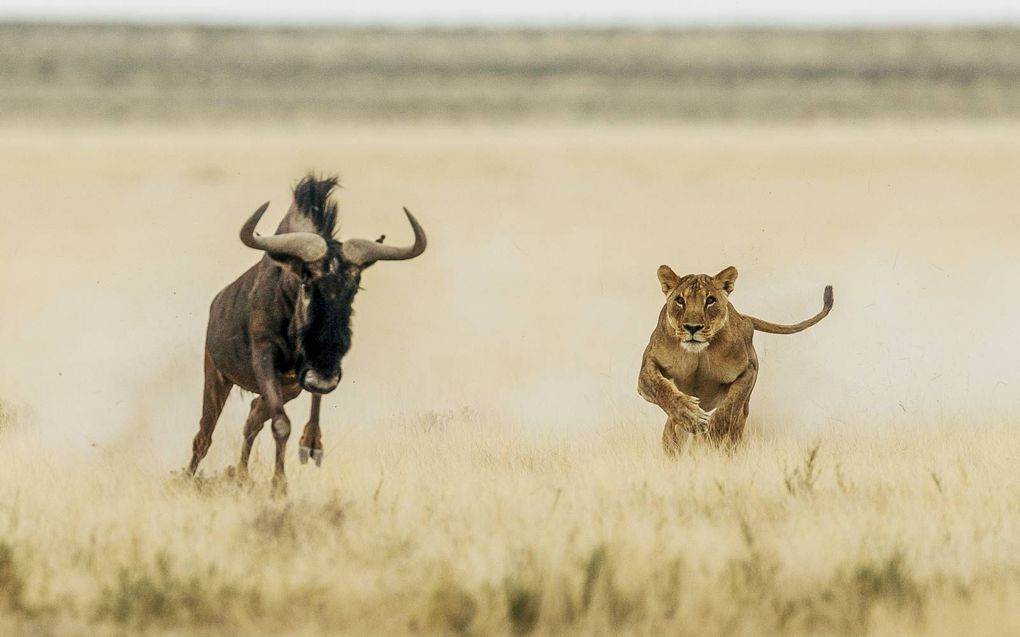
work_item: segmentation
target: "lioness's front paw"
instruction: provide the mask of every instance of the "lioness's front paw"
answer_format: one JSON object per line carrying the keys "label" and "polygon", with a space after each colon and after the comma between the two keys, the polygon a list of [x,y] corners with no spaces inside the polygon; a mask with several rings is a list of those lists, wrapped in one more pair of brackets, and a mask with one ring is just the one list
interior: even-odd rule
{"label": "lioness's front paw", "polygon": [[688,433],[699,434],[707,432],[712,415],[716,411],[707,412],[702,409],[694,399],[691,404],[682,406],[678,413],[673,416],[676,421],[684,426]]}

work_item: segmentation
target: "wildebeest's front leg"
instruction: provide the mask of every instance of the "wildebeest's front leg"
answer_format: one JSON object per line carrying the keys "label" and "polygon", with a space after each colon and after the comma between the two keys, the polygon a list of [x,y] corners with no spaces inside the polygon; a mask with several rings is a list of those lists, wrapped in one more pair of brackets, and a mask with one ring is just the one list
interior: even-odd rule
{"label": "wildebeest's front leg", "polygon": [[[244,427],[241,455],[238,467],[238,477],[241,482],[246,482],[248,478],[248,468],[251,451],[255,440],[270,416],[267,401],[259,395],[251,402],[251,408]],[[283,395],[285,404],[300,394],[300,387],[282,387]]]}
{"label": "wildebeest's front leg", "polygon": [[274,350],[272,346],[257,344],[253,351],[253,368],[262,398],[265,402],[266,411],[271,421],[271,428],[276,444],[275,470],[272,483],[274,493],[278,495],[286,493],[286,478],[284,469],[285,449],[291,430],[291,424],[284,410],[285,399],[275,364]]}
{"label": "wildebeest's front leg", "polygon": [[739,377],[730,384],[711,415],[708,428],[709,434],[713,439],[723,442],[735,443],[741,440],[749,409],[749,400],[756,381],[757,367],[752,361]]}
{"label": "wildebeest's front leg", "polygon": [[302,464],[306,464],[310,455],[317,466],[321,466],[323,454],[323,448],[319,423],[321,400],[321,394],[313,394],[311,400],[311,408],[309,420],[305,427],[300,443],[299,454],[299,458]]}
{"label": "wildebeest's front leg", "polygon": [[266,401],[259,395],[251,402],[251,408],[244,427],[241,455],[238,467],[238,479],[245,483],[248,479],[248,467],[251,451],[255,440],[269,417],[269,413]]}

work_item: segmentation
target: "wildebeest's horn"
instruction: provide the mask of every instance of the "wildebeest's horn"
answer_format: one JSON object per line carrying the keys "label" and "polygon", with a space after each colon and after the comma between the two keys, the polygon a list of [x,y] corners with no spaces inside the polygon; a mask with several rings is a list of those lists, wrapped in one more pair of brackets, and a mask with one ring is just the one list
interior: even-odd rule
{"label": "wildebeest's horn", "polygon": [[404,211],[414,231],[415,241],[412,246],[402,247],[385,245],[377,242],[363,239],[351,239],[343,241],[341,249],[345,260],[356,265],[361,265],[384,260],[404,260],[416,257],[423,253],[427,244],[425,232],[413,215],[404,207]]}
{"label": "wildebeest's horn", "polygon": [[266,236],[262,236],[255,233],[255,229],[260,219],[269,206],[269,201],[257,209],[241,229],[240,238],[244,245],[256,249],[277,254],[284,254],[299,258],[307,262],[317,261],[325,256],[329,250],[325,239],[317,234],[308,232],[297,232]]}

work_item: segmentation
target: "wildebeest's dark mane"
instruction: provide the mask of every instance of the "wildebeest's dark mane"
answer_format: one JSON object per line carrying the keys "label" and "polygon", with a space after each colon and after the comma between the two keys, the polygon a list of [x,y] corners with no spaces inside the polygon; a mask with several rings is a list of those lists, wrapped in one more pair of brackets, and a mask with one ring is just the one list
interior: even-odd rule
{"label": "wildebeest's dark mane", "polygon": [[309,172],[294,188],[293,192],[295,205],[302,214],[313,222],[319,234],[327,238],[332,238],[336,231],[337,213],[337,204],[331,200],[331,194],[339,185],[339,178],[335,175],[319,178]]}

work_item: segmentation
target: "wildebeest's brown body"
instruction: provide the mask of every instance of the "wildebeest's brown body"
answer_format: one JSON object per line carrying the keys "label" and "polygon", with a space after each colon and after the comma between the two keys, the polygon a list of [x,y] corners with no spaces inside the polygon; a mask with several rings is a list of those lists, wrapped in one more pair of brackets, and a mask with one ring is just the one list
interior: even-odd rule
{"label": "wildebeest's brown body", "polygon": [[[293,375],[296,386],[294,330],[291,325],[299,282],[287,280],[281,268],[267,256],[216,295],[210,307],[210,315],[218,318],[209,322],[206,337],[206,349],[219,371],[235,385],[251,392],[258,392],[259,388],[252,364],[253,343],[264,343],[270,346],[275,354],[274,367],[282,375]],[[252,312],[253,307],[260,308],[259,312]]]}
{"label": "wildebeest's brown body", "polygon": [[355,238],[341,243],[333,237],[337,206],[329,200],[336,179],[317,180],[309,175],[295,189],[295,202],[273,237],[260,237],[253,232],[268,203],[260,207],[241,230],[242,242],[266,252],[262,259],[216,295],[211,305],[205,352],[205,383],[201,421],[188,470],[193,474],[208,450],[214,428],[231,388],[235,385],[259,395],[253,400],[244,431],[244,438],[238,472],[245,479],[252,445],[267,420],[271,420],[277,449],[273,488],[284,489],[284,451],[291,427],[283,406],[306,389],[313,393],[311,416],[301,441],[302,462],[310,455],[320,462],[322,447],[318,421],[321,394],[333,391],[341,377],[340,363],[350,346],[351,305],[358,290],[362,271],[377,261],[415,258],[425,250],[425,234],[412,215],[404,209],[415,232],[415,245],[403,249]]}

